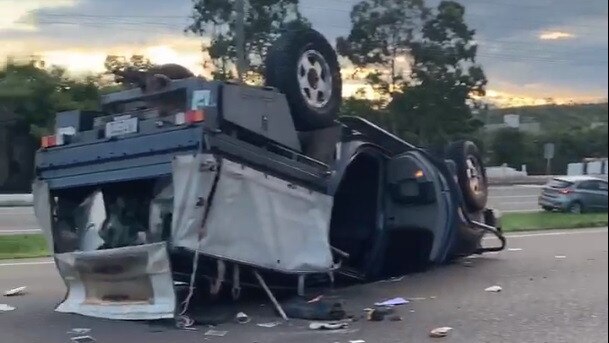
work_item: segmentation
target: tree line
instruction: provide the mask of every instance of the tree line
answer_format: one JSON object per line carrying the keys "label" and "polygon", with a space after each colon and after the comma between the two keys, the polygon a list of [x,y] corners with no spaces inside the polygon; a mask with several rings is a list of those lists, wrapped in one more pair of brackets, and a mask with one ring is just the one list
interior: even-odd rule
{"label": "tree line", "polygon": [[[477,60],[476,32],[465,23],[465,7],[454,1],[443,1],[433,9],[422,0],[363,0],[356,3],[350,11],[351,27],[347,35],[338,38],[335,45],[338,53],[347,61],[343,73],[344,79],[356,79],[363,87],[344,101],[340,114],[362,116],[413,143],[439,152],[450,141],[465,138],[474,139],[487,149],[494,164],[506,163],[516,166],[538,159],[538,147],[547,137],[533,137],[507,130],[489,138],[483,135],[484,116],[488,108],[483,102],[487,80],[482,67]],[[107,56],[105,65],[106,73],[77,79],[69,77],[64,69],[56,67],[47,68],[36,61],[25,65],[9,63],[0,70],[0,120],[10,112],[19,116],[32,135],[39,136],[51,130],[55,112],[72,109],[96,109],[100,94],[121,88],[112,77],[113,72],[131,67],[145,71],[153,65],[144,55],[127,56]],[[248,0],[246,4],[244,48],[246,59],[246,83],[261,84],[266,53],[273,42],[284,30],[312,26],[299,11],[299,0]],[[213,78],[219,80],[235,79],[236,51],[236,17],[234,11],[235,0],[193,0],[191,23],[185,29],[186,33],[204,36],[202,50],[205,58],[213,65]],[[598,140],[595,131],[561,136],[561,146],[575,147],[566,156],[577,158],[606,153],[607,139],[592,150],[593,143],[577,141],[577,136]]]}

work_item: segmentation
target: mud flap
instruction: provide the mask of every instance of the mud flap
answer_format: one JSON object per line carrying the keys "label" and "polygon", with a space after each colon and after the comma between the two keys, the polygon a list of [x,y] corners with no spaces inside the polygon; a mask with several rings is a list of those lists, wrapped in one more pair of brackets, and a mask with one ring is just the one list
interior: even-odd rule
{"label": "mud flap", "polygon": [[144,320],[170,318],[174,316],[176,298],[174,291],[170,264],[165,242],[152,244],[105,250],[67,253],[55,255],[57,267],[68,288],[66,299],[56,308],[56,312],[73,313],[100,318],[129,320]]}

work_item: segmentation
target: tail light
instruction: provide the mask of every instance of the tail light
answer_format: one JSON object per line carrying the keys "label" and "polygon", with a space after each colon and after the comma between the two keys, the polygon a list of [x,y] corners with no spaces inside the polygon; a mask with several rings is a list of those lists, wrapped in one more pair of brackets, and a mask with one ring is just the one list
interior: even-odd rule
{"label": "tail light", "polygon": [[573,192],[573,190],[567,188],[565,189],[561,189],[559,192],[562,194],[569,194]]}
{"label": "tail light", "polygon": [[191,110],[184,113],[180,113],[176,114],[175,119],[175,125],[191,124],[204,121],[205,119],[205,114],[203,110]]}
{"label": "tail light", "polygon": [[50,135],[46,136],[43,136],[41,139],[41,147],[46,149],[47,148],[53,147],[61,144],[60,140],[57,135]]}

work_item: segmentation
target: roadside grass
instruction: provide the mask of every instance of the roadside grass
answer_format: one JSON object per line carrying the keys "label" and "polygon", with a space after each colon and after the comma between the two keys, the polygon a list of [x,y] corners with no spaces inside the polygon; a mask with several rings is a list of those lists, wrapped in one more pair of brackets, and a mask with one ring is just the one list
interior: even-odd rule
{"label": "roadside grass", "polygon": [[[608,226],[608,213],[575,214],[540,212],[535,213],[512,213],[504,214],[502,220],[503,230],[507,232],[558,229],[569,229],[599,227],[604,227]],[[45,239],[42,234],[28,234],[26,235],[0,235],[0,259],[13,259],[45,257],[50,255],[48,251]]]}
{"label": "roadside grass", "polygon": [[597,227],[604,227],[608,226],[608,216],[607,212],[603,213],[596,213],[576,214],[549,212],[536,212],[532,213],[508,213],[503,215],[502,220],[503,230],[507,232],[539,230],[562,229],[590,228]]}
{"label": "roadside grass", "polygon": [[0,235],[0,259],[8,259],[31,258],[49,256],[49,254],[44,236],[41,234],[27,234],[25,235]]}

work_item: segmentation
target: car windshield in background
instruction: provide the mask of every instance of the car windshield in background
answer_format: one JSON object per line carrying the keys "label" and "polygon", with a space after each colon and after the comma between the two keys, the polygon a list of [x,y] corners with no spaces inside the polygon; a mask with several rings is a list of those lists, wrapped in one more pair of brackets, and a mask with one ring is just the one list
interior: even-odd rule
{"label": "car windshield in background", "polygon": [[547,185],[548,187],[555,188],[567,188],[573,185],[573,183],[564,180],[554,179],[550,181],[549,181]]}

